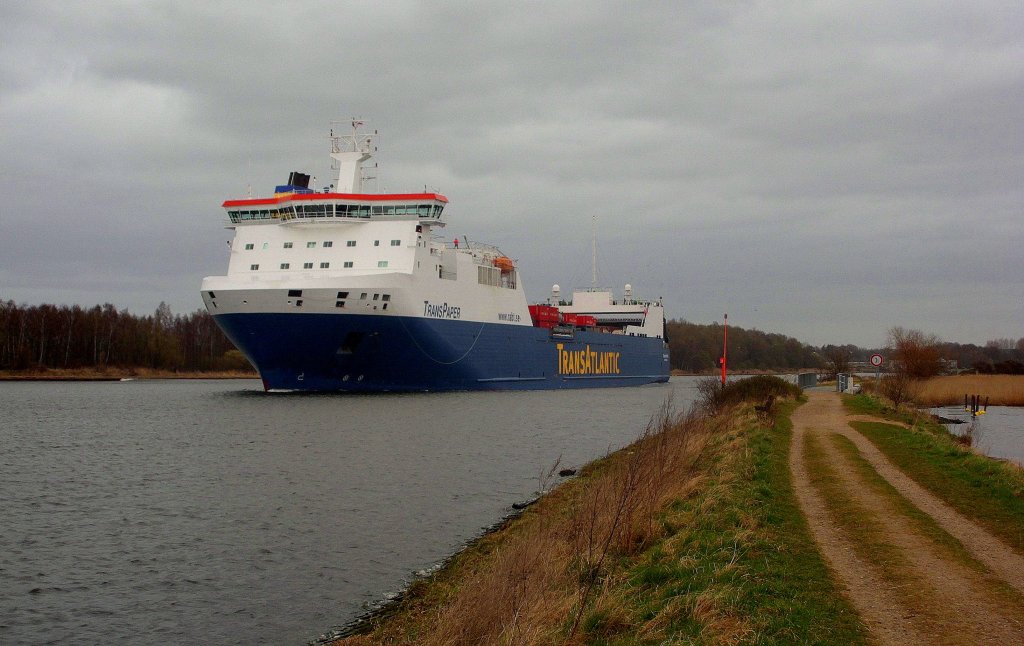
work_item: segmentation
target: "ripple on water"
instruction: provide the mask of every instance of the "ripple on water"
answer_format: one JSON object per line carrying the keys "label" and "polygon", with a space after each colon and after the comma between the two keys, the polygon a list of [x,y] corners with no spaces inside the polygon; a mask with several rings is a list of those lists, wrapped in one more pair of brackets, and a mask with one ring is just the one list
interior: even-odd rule
{"label": "ripple on water", "polygon": [[504,514],[512,502],[528,499],[539,486],[539,477],[560,457],[562,465],[577,466],[633,439],[670,393],[681,408],[692,402],[693,380],[675,380],[666,386],[574,392],[421,394],[368,396],[265,396],[256,381],[163,381],[0,383],[0,409],[7,411],[0,441],[0,487],[4,517],[0,532],[0,643],[17,644],[69,641],[79,643],[301,643],[331,627],[344,624],[422,572],[426,572]]}

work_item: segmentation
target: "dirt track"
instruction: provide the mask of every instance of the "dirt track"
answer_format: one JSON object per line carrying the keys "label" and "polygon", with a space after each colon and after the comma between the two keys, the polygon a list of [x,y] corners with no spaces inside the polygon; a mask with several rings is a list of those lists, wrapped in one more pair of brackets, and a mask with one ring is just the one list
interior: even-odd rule
{"label": "dirt track", "polygon": [[[818,544],[835,575],[864,620],[875,642],[886,644],[1024,644],[1024,557],[917,485],[884,457],[866,438],[851,428],[848,422],[870,418],[847,416],[837,393],[811,392],[807,403],[794,411],[790,464],[796,494]],[[820,488],[813,485],[806,454],[809,444],[824,453],[826,463],[847,496],[871,516],[872,525],[882,528],[872,539],[897,556],[890,560],[868,557],[851,539],[850,519],[838,518]],[[930,517],[971,555],[960,559],[921,530],[890,498],[868,484],[850,457],[839,449],[836,436],[841,435],[852,441],[860,455],[909,502]]]}

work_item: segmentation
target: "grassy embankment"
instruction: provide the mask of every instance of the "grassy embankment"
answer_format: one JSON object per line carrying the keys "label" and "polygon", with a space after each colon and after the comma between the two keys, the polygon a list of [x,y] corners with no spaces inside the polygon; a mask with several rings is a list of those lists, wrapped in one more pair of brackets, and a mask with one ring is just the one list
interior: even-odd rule
{"label": "grassy embankment", "polygon": [[[864,643],[866,633],[856,614],[838,593],[811,538],[792,491],[787,461],[791,427],[787,419],[796,402],[778,403],[774,416],[754,415],[751,403],[723,407],[715,417],[662,413],[636,443],[584,468],[579,477],[555,489],[508,526],[477,541],[430,578],[416,582],[392,614],[371,620],[367,634],[344,639],[339,644],[654,644],[676,639],[697,644],[755,643]],[[756,378],[782,394],[793,388],[774,378]],[[766,393],[753,387],[750,399],[763,402]],[[751,390],[750,384],[729,391]]]}
{"label": "grassy embankment", "polygon": [[190,372],[152,369],[148,368],[130,368],[108,367],[109,368],[55,369],[16,371],[0,371],[0,381],[111,381],[125,378],[144,379],[222,379],[257,378],[258,374],[253,371],[228,370],[224,371]]}
{"label": "grassy embankment", "polygon": [[844,403],[851,412],[881,417],[911,425],[910,429],[891,424],[868,422],[853,422],[854,427],[876,445],[897,466],[915,481],[945,501],[960,513],[974,520],[1018,550],[1024,551],[1024,470],[1014,464],[993,459],[976,453],[959,443],[940,425],[914,412],[897,412],[866,395],[844,396]]}

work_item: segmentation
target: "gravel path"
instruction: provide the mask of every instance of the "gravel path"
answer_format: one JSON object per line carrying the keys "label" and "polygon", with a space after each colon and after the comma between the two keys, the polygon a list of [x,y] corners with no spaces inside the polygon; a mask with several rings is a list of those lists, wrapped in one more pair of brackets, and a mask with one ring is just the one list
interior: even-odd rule
{"label": "gravel path", "polygon": [[[797,497],[823,554],[878,644],[1024,644],[1024,572],[1024,557],[909,479],[865,438],[850,427],[849,421],[873,419],[847,415],[837,393],[809,392],[809,401],[794,412],[790,465]],[[873,563],[858,555],[842,521],[830,513],[827,499],[813,484],[804,458],[808,439],[824,452],[828,464],[849,497],[871,514],[882,529],[875,539],[892,547],[900,556],[901,566]],[[909,502],[933,518],[939,526],[962,544],[966,551],[984,567],[972,568],[952,556],[950,551],[919,532],[917,525],[901,513],[890,498],[880,494],[863,480],[854,463],[837,447],[836,434],[850,438],[863,458]]]}

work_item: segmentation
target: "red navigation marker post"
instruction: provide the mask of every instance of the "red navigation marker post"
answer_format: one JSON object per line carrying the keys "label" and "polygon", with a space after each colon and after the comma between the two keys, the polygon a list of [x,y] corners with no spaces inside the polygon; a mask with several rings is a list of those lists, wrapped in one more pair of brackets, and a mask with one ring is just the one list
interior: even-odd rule
{"label": "red navigation marker post", "polygon": [[724,330],[723,349],[723,353],[720,359],[721,369],[721,380],[723,388],[726,384],[727,366],[727,312],[724,316]]}

